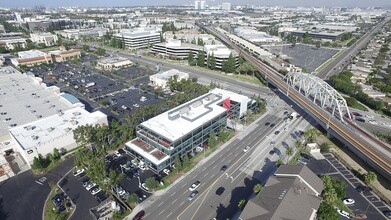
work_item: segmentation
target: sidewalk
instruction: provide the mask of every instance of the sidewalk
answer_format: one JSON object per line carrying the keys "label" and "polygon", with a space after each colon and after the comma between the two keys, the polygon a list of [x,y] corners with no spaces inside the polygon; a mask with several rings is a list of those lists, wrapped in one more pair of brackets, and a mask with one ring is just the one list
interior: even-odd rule
{"label": "sidewalk", "polygon": [[257,127],[257,122],[261,120],[263,118],[268,114],[268,110],[265,113],[248,126],[244,126],[242,130],[240,131],[228,141],[215,150],[214,152],[204,159],[203,159],[196,164],[191,170],[183,175],[174,182],[169,186],[162,190],[160,190],[152,194],[148,199],[144,201],[140,204],[135,207],[130,215],[125,218],[126,219],[131,220],[134,216],[138,212],[147,208],[155,202],[169,190],[172,188],[183,179],[187,177],[187,175],[188,175],[200,166],[207,162],[219,152],[230,144],[237,139],[241,140],[241,139],[252,131]]}

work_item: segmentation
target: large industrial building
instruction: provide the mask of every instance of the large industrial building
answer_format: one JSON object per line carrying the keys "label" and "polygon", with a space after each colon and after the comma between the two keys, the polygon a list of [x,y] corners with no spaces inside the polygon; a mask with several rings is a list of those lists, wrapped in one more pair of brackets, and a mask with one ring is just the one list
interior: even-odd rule
{"label": "large industrial building", "polygon": [[70,150],[76,146],[72,131],[78,126],[86,124],[107,124],[107,116],[99,111],[92,113],[86,111],[83,104],[76,98],[69,94],[61,93],[59,88],[55,86],[48,87],[43,83],[41,78],[30,75],[23,74],[12,67],[8,66],[0,68],[0,154],[5,155],[18,155],[14,158],[22,158],[18,165],[20,167],[23,163],[28,168],[32,165],[34,156],[35,157],[39,154],[45,155],[53,152],[54,147],[61,151]]}
{"label": "large industrial building", "polygon": [[322,32],[304,31],[297,30],[295,31],[291,31],[290,34],[297,37],[303,37],[305,33],[308,33],[310,38],[322,40],[334,41],[339,40],[345,35],[345,32]]}
{"label": "large industrial building", "polygon": [[117,70],[119,69],[128,67],[132,65],[133,63],[128,58],[122,57],[108,57],[110,58],[105,58],[98,61],[96,67],[98,69],[111,71],[112,70]]}
{"label": "large industrial building", "polygon": [[268,43],[266,44],[274,43],[278,43],[282,41],[281,38],[280,38],[276,36],[272,36],[264,32],[261,32],[257,30],[254,28],[244,27],[246,28],[241,27],[239,28],[235,28],[234,32],[235,32],[236,35],[241,37],[246,40],[253,43],[263,43],[261,44]]}
{"label": "large industrial building", "polygon": [[123,41],[124,47],[133,50],[131,49],[136,49],[145,48],[161,42],[161,35],[160,31],[156,28],[137,28],[133,29],[126,29],[114,35],[115,38],[121,41]]}
{"label": "large industrial building", "polygon": [[173,163],[174,159],[177,155],[181,157],[188,153],[192,154],[197,151],[197,148],[201,148],[207,146],[209,134],[212,130],[218,132],[221,127],[222,129],[233,124],[228,122],[233,118],[241,117],[246,114],[247,110],[256,108],[256,101],[242,95],[232,92],[220,89],[212,89],[209,93],[197,98],[148,120],[142,123],[137,126],[137,138],[127,143],[125,148],[127,152],[148,166],[153,171],[158,173]]}

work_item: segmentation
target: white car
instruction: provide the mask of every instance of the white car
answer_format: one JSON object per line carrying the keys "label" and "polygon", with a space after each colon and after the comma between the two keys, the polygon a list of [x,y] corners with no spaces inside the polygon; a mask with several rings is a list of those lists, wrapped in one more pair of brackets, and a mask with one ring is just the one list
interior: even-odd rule
{"label": "white car", "polygon": [[341,210],[337,208],[337,211],[340,215],[345,217],[349,219],[351,218],[348,212],[347,212],[343,210]]}
{"label": "white car", "polygon": [[286,127],[285,126],[284,131],[287,131],[289,129]]}
{"label": "white car", "polygon": [[84,171],[84,169],[80,169],[74,172],[73,173],[74,176],[77,176],[83,173]]}
{"label": "white car", "polygon": [[140,106],[137,104],[133,104],[134,107],[138,108]]}
{"label": "white car", "polygon": [[117,150],[116,152],[115,150],[115,154],[117,157],[121,157],[122,156],[120,152]]}
{"label": "white car", "polygon": [[374,119],[374,116],[372,115],[366,115],[364,116],[370,119]]}
{"label": "white car", "polygon": [[164,168],[163,173],[166,173],[164,174],[169,175],[170,171],[171,170],[165,169]]}
{"label": "white car", "polygon": [[101,188],[97,187],[98,188],[94,188],[91,190],[91,194],[94,195],[95,195],[101,191]]}
{"label": "white car", "polygon": [[355,203],[355,200],[350,198],[345,199],[343,200],[343,204],[347,205],[351,205]]}
{"label": "white car", "polygon": [[86,189],[89,190],[96,186],[96,184],[95,183],[91,183],[87,185]]}
{"label": "white car", "polygon": [[144,183],[141,184],[141,185],[145,190],[149,191],[149,188],[145,186],[147,185]]}
{"label": "white car", "polygon": [[246,146],[243,150],[245,152],[247,152],[250,148],[250,146]]}
{"label": "white car", "polygon": [[190,191],[194,191],[195,189],[199,187],[200,183],[200,181],[197,181],[193,183],[189,188]]}
{"label": "white car", "polygon": [[139,168],[144,171],[145,169],[146,171],[146,169],[145,165],[139,165]]}

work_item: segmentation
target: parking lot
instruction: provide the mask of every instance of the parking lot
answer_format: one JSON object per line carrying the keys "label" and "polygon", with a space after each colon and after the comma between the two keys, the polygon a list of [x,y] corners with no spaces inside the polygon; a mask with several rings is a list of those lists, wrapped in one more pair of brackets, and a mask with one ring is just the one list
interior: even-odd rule
{"label": "parking lot", "polygon": [[[159,97],[152,93],[144,92],[139,87],[148,85],[149,80],[149,76],[155,73],[153,70],[136,66],[134,66],[123,69],[112,71],[101,71],[91,66],[91,61],[97,60],[96,56],[83,54],[80,63],[74,63],[66,62],[54,64],[54,67],[40,66],[34,67],[30,69],[32,73],[42,78],[45,83],[50,86],[55,85],[59,87],[61,91],[69,93],[80,99],[88,111],[100,110],[109,116],[109,120],[122,118],[136,108],[150,104],[155,103],[160,101]],[[153,88],[147,88],[148,91],[153,91]]]}
{"label": "parking lot", "polygon": [[339,180],[345,181],[348,185],[348,188],[345,190],[347,197],[351,198],[355,200],[354,204],[347,206],[356,214],[361,214],[363,213],[367,215],[368,219],[385,219],[381,212],[391,209],[387,205],[376,196],[373,192],[369,190],[362,193],[358,192],[357,187],[360,186],[366,186],[357,178],[343,165],[330,154],[324,154],[326,159],[318,160],[312,160],[307,165],[314,173],[318,175],[327,174]]}
{"label": "parking lot", "polygon": [[329,48],[324,48],[322,47],[318,49],[315,46],[299,44],[297,44],[293,47],[292,45],[272,46],[264,47],[272,53],[277,55],[281,53],[287,56],[291,63],[297,66],[301,67],[305,67],[308,71],[308,72],[312,72],[337,53],[340,50]]}

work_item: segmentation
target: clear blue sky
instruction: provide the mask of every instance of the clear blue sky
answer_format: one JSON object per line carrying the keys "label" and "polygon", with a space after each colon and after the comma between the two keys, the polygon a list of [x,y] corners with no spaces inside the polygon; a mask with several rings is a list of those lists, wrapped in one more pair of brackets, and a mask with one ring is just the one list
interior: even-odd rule
{"label": "clear blue sky", "polygon": [[[94,7],[95,6],[134,6],[167,5],[178,5],[191,4],[195,1],[187,0],[154,0],[156,1],[148,0],[110,0],[106,1],[98,0],[0,0],[0,7],[31,7],[39,5],[48,7],[69,6]],[[294,6],[323,6],[346,7],[357,7],[380,6],[391,6],[391,0],[216,0],[213,2],[209,0],[207,4],[211,5],[218,4],[222,2],[230,2],[233,4],[249,4],[270,6],[271,5]]]}

